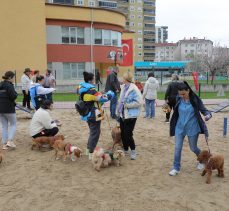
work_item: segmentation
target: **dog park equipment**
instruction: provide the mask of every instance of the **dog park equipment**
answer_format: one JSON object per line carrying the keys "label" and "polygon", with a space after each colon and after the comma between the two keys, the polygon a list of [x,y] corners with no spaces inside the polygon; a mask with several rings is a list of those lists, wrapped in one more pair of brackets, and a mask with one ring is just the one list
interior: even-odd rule
{"label": "dog park equipment", "polygon": [[31,110],[17,103],[15,107],[20,110],[30,114],[33,114],[34,113],[33,110]]}
{"label": "dog park equipment", "polygon": [[228,118],[224,117],[224,121],[223,132],[223,136],[226,137],[227,133],[227,119]]}
{"label": "dog park equipment", "polygon": [[229,106],[229,100],[227,100],[219,104],[215,107],[210,110],[210,111],[215,113],[219,112],[225,108]]}

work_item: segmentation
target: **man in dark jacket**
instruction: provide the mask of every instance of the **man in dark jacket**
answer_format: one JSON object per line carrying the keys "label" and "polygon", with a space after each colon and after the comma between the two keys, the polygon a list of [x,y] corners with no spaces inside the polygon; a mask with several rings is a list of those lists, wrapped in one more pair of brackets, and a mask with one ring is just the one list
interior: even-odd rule
{"label": "man in dark jacket", "polygon": [[117,93],[120,92],[121,88],[120,87],[120,82],[118,80],[117,75],[119,71],[118,67],[114,67],[113,71],[110,74],[107,78],[106,84],[105,87],[105,92],[108,92],[110,90],[114,92],[115,94],[115,96],[111,99],[110,104],[110,113],[112,118],[115,119],[116,119],[116,108],[118,100]]}
{"label": "man in dark jacket", "polygon": [[[180,83],[179,78],[177,74],[173,74],[172,77],[172,82],[170,82],[167,88],[165,95],[165,99],[166,103],[170,106],[171,110],[174,109],[174,108],[176,104],[176,98],[178,94],[178,84]],[[167,113],[166,114],[166,118],[165,122],[169,123],[170,117],[170,112],[169,112]]]}

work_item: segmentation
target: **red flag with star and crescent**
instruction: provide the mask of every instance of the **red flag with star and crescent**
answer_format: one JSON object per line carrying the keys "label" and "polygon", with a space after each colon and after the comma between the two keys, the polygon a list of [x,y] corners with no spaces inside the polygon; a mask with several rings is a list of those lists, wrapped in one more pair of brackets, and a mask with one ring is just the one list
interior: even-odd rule
{"label": "red flag with star and crescent", "polygon": [[123,62],[119,65],[122,66],[132,66],[133,64],[133,43],[132,39],[127,39],[129,40],[122,40],[122,44],[123,56]]}
{"label": "red flag with star and crescent", "polygon": [[197,92],[199,90],[198,77],[198,72],[194,71],[193,73],[192,71],[192,77],[193,75],[194,84]]}

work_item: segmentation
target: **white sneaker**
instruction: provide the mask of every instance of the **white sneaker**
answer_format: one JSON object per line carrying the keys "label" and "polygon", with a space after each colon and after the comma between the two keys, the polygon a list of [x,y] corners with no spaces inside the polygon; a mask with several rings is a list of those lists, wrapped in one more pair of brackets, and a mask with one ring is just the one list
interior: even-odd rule
{"label": "white sneaker", "polygon": [[202,163],[198,163],[197,168],[199,170],[203,170],[205,168],[205,164]]}
{"label": "white sneaker", "polygon": [[85,153],[87,157],[89,154],[89,149],[86,149]]}
{"label": "white sneaker", "polygon": [[135,150],[131,150],[130,154],[131,158],[131,160],[136,160],[137,154]]}
{"label": "white sneaker", "polygon": [[170,176],[174,176],[180,173],[181,172],[174,169],[170,171],[169,174]]}
{"label": "white sneaker", "polygon": [[124,150],[124,152],[125,156],[129,156],[129,151],[128,150]]}
{"label": "white sneaker", "polygon": [[8,141],[6,145],[9,147],[16,148],[16,146],[13,141]]}
{"label": "white sneaker", "polygon": [[90,161],[91,159],[92,161],[92,157],[93,153],[89,153],[88,157]]}

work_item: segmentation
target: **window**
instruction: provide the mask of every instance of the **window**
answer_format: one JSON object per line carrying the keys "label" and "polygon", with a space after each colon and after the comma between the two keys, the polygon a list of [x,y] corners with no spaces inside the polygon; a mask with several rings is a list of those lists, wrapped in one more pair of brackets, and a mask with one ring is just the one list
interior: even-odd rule
{"label": "window", "polygon": [[66,80],[73,79],[82,79],[83,77],[83,71],[85,71],[85,63],[63,63],[63,79],[68,79]]}
{"label": "window", "polygon": [[149,1],[144,1],[144,5],[149,6],[155,6],[155,2]]}
{"label": "window", "polygon": [[140,52],[139,51],[138,56],[142,56],[142,52]]}
{"label": "window", "polygon": [[130,26],[134,26],[135,25],[134,22],[130,22]]}
{"label": "window", "polygon": [[129,0],[131,1],[129,2],[134,4],[135,2],[135,0]]}
{"label": "window", "polygon": [[155,35],[155,32],[153,31],[148,31],[144,30],[144,35]]}
{"label": "window", "polygon": [[84,5],[84,1],[82,0],[77,0],[77,5]]}
{"label": "window", "polygon": [[142,19],[142,15],[138,15],[138,19]]}
{"label": "window", "polygon": [[145,9],[144,7],[144,13],[154,14],[155,16],[155,10],[149,9]]}
{"label": "window", "polygon": [[130,11],[135,11],[135,7],[134,6],[130,6]]}
{"label": "window", "polygon": [[144,56],[149,57],[154,57],[155,55],[155,53],[144,53]]}
{"label": "window", "polygon": [[53,0],[53,3],[62,4],[68,4],[73,5],[74,4],[73,0]]}
{"label": "window", "polygon": [[130,19],[135,19],[135,15],[130,15]]}
{"label": "window", "polygon": [[111,31],[109,30],[103,30],[103,41],[104,45],[110,45],[111,47]]}
{"label": "window", "polygon": [[138,44],[138,49],[142,49],[142,44]]}
{"label": "window", "polygon": [[142,35],[142,30],[138,30],[138,34]]}
{"label": "window", "polygon": [[68,27],[62,27],[62,43],[65,44],[84,44],[84,28]]}
{"label": "window", "polygon": [[77,44],[84,44],[84,28],[77,28]]}
{"label": "window", "polygon": [[100,29],[95,29],[94,32],[94,43],[97,44],[101,44],[102,46],[102,30]]}
{"label": "window", "polygon": [[138,7],[138,12],[142,12],[142,7]]}
{"label": "window", "polygon": [[145,24],[145,27],[151,28],[155,28],[155,24]]}
{"label": "window", "polygon": [[[151,50],[155,49],[155,46],[144,46],[144,49],[147,50]],[[163,54],[162,51],[161,54]],[[159,52],[158,53],[159,55]]]}
{"label": "window", "polygon": [[105,1],[99,1],[99,7],[110,8],[117,8],[117,2]]}
{"label": "window", "polygon": [[149,16],[144,16],[144,20],[151,21],[155,21],[155,17]]}
{"label": "window", "polygon": [[142,27],[142,23],[138,23],[138,27]]}
{"label": "window", "polygon": [[142,38],[138,38],[138,42],[142,42]]}
{"label": "window", "polygon": [[111,30],[111,34],[112,46],[118,46],[118,32],[112,31]]}
{"label": "window", "polygon": [[95,2],[93,1],[89,1],[89,5],[90,7],[94,7],[95,6]]}
{"label": "window", "polygon": [[144,38],[144,42],[153,42],[154,44],[155,40],[156,39],[151,38]]}

